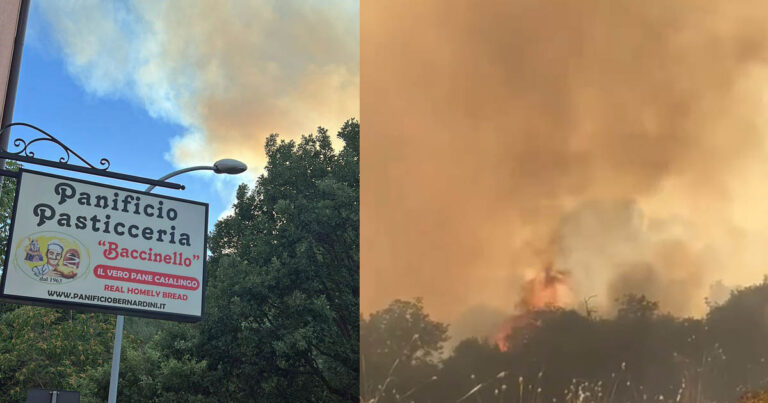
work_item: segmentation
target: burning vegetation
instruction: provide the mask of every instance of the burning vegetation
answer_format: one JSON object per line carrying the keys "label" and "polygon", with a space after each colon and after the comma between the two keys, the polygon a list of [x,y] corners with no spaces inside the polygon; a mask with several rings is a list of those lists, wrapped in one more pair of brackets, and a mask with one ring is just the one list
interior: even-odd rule
{"label": "burning vegetation", "polygon": [[[727,284],[748,285],[758,281],[768,266],[768,212],[766,208],[765,173],[768,168],[768,121],[765,117],[765,88],[768,81],[768,7],[765,2],[574,1],[490,0],[462,8],[445,7],[439,0],[369,5],[361,15],[362,36],[378,46],[363,48],[360,65],[383,73],[363,78],[362,112],[373,111],[363,147],[388,157],[363,159],[366,179],[378,185],[361,194],[362,222],[361,309],[367,314],[399,295],[423,296],[431,315],[454,324],[475,305],[515,310],[499,327],[482,338],[462,340],[448,357],[384,373],[387,389],[377,390],[375,352],[365,364],[376,401],[458,401],[652,401],[725,402],[766,385],[768,348],[768,287],[764,282],[731,295],[706,288],[720,278]],[[575,309],[581,298],[597,295],[586,312]],[[527,278],[524,269],[542,268]]]}
{"label": "burning vegetation", "polygon": [[[629,294],[617,301],[617,313],[608,317],[586,314],[550,304],[520,312],[510,318],[503,332],[490,341],[473,338],[460,341],[450,354],[441,357],[439,340],[445,341],[447,330],[423,312],[420,300],[415,304],[398,301],[386,309],[361,319],[362,395],[364,401],[382,403],[403,401],[424,402],[432,401],[555,402],[603,403],[608,402],[680,402],[691,403],[747,401],[757,403],[767,395],[756,391],[768,390],[768,327],[765,314],[768,303],[768,281],[755,285],[737,290],[722,304],[713,304],[705,318],[682,318],[664,313],[658,303],[642,295]],[[537,281],[528,281],[529,285],[558,284],[543,271]],[[406,308],[407,315],[397,313]]]}
{"label": "burning vegetation", "polygon": [[550,264],[527,280],[524,284],[522,291],[522,296],[516,307],[516,312],[512,315],[500,326],[498,331],[493,338],[496,345],[502,352],[509,349],[508,341],[511,334],[516,329],[530,324],[532,313],[539,310],[564,307],[571,299],[571,294],[567,282],[567,275],[565,271],[557,270]]}

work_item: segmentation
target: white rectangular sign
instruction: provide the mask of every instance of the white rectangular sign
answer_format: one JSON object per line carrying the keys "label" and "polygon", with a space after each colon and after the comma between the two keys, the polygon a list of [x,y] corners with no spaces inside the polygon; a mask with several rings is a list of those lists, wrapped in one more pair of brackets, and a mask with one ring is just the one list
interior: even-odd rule
{"label": "white rectangular sign", "polygon": [[208,208],[207,204],[37,172],[22,170],[17,185],[16,203],[0,291],[2,298],[18,302],[50,306],[80,308],[98,311],[182,321],[198,321],[202,318],[205,282],[206,238]]}

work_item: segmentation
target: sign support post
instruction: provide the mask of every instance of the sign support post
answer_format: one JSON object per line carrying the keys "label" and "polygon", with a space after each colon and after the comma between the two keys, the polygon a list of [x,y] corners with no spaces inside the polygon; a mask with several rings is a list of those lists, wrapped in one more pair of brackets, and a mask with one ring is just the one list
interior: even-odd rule
{"label": "sign support post", "polygon": [[[117,392],[121,354],[122,340],[124,324],[124,315],[117,315],[116,322],[115,336],[113,348],[113,353],[110,376],[110,380],[108,396],[108,403],[116,403]],[[168,179],[176,175],[193,170],[188,168],[188,169],[173,172],[159,179],[161,181]],[[145,192],[151,192],[155,187],[155,185],[151,185],[146,188]],[[209,167],[194,167],[192,168],[209,169]]]}
{"label": "sign support post", "polygon": [[117,315],[115,337],[113,348],[113,353],[110,376],[110,380],[108,396],[108,403],[116,403],[118,381],[119,375],[120,360],[121,356],[122,338],[124,323],[124,319],[123,315]]}
{"label": "sign support post", "polygon": [[[117,315],[115,339],[113,349],[113,357],[111,369],[109,392],[108,403],[115,403],[116,401],[121,353],[123,326],[124,328],[124,319],[123,315]],[[211,170],[217,173],[236,174],[243,172],[247,169],[246,165],[234,160],[221,160],[212,166],[198,166],[181,169],[168,174],[157,180],[164,181],[178,175],[188,172],[200,170]],[[155,185],[149,185],[145,191],[149,193],[155,188]]]}

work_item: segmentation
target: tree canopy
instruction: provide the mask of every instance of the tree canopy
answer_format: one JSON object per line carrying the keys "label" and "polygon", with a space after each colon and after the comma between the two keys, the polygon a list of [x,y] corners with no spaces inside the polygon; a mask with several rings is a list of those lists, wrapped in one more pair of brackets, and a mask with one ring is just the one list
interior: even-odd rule
{"label": "tree canopy", "polygon": [[338,154],[334,153],[330,137],[321,127],[315,135],[305,136],[299,142],[279,140],[276,135],[270,136],[265,148],[268,159],[266,173],[259,178],[253,190],[242,184],[238,190],[233,215],[218,222],[210,238],[211,252],[206,312],[207,318],[201,325],[192,351],[213,370],[220,371],[234,392],[227,399],[304,400],[312,396],[355,401],[358,387],[359,281],[359,124],[352,119],[342,127],[337,136],[346,144]]}
{"label": "tree canopy", "polygon": [[[756,391],[768,389],[768,344],[768,323],[766,313],[768,305],[768,281],[733,291],[729,299],[712,307],[705,318],[680,318],[664,313],[659,303],[643,295],[627,294],[617,300],[617,315],[606,317],[553,307],[514,316],[505,349],[501,350],[493,340],[469,339],[460,341],[450,353],[441,356],[439,344],[445,342],[445,325],[431,320],[418,299],[413,302],[396,300],[385,309],[361,320],[361,358],[364,362],[362,398],[367,402],[432,401],[474,402],[479,401],[565,401],[569,402],[666,401],[692,402],[707,401],[764,401],[766,394]],[[414,334],[428,334],[433,342],[403,349],[408,337]],[[426,367],[412,358],[421,355],[433,358]],[[417,347],[432,353],[418,353]]]}
{"label": "tree canopy", "polygon": [[433,320],[424,312],[421,300],[417,298],[413,301],[395,300],[386,308],[370,315],[368,319],[362,318],[360,322],[361,363],[361,376],[363,380],[361,387],[361,395],[367,400],[380,398],[384,395],[406,394],[425,381],[429,382],[437,369],[436,363],[442,351],[442,345],[447,339],[447,325]]}

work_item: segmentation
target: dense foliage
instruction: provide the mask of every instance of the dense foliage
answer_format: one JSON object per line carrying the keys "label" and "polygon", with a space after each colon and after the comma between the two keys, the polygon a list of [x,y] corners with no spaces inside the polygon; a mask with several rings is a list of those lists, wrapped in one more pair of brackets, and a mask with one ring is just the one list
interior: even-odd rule
{"label": "dense foliage", "polygon": [[275,135],[268,139],[265,150],[269,159],[266,171],[252,191],[243,185],[238,190],[233,215],[217,223],[211,242],[207,319],[202,323],[192,351],[227,383],[231,391],[221,396],[227,400],[300,401],[309,399],[334,400],[356,400],[358,387],[359,255],[359,123],[349,120],[337,134],[346,146],[337,156],[325,130],[319,129],[317,135],[304,137],[299,143],[279,141]]}
{"label": "dense foliage", "polygon": [[[742,396],[748,401],[760,401],[766,395],[755,391],[768,388],[768,281],[735,291],[723,305],[712,305],[707,316],[701,319],[681,318],[661,313],[659,304],[641,295],[627,295],[618,301],[617,315],[607,318],[584,315],[573,310],[551,309],[530,312],[508,336],[508,351],[503,351],[485,340],[469,339],[461,341],[452,353],[427,365],[414,359],[414,349],[401,347],[404,335],[430,335],[429,339],[444,341],[445,326],[429,319],[419,302],[394,301],[390,306],[361,320],[361,357],[367,368],[389,368],[362,372],[362,399],[367,402],[520,401],[617,402],[659,401],[692,402],[732,402]],[[439,352],[439,347],[432,343],[422,343],[418,346],[425,351]]]}
{"label": "dense foliage", "polygon": [[[10,177],[0,177],[0,244],[4,249],[8,240],[12,213],[12,209],[15,196],[16,180]],[[13,161],[6,161],[6,169],[9,170],[16,171],[20,166],[19,164]],[[4,262],[5,256],[4,253],[0,253],[0,268]]]}
{"label": "dense foliage", "polygon": [[[394,300],[387,309],[374,313],[367,319],[361,319],[360,327],[361,351],[361,395],[381,397],[384,390],[390,388],[390,383],[398,385],[402,399],[409,396],[409,392],[425,381],[429,382],[437,369],[436,362],[442,350],[442,344],[448,340],[448,327],[431,319],[423,310],[422,300],[417,299],[413,301]],[[378,382],[365,382],[370,380],[381,380]],[[391,374],[397,374],[394,379]]]}
{"label": "dense foliage", "polygon": [[41,387],[62,390],[78,390],[81,384],[88,381],[88,371],[110,362],[115,321],[112,316],[94,314],[80,314],[67,311],[26,306],[0,314],[0,395],[4,401],[24,401],[28,389]]}

